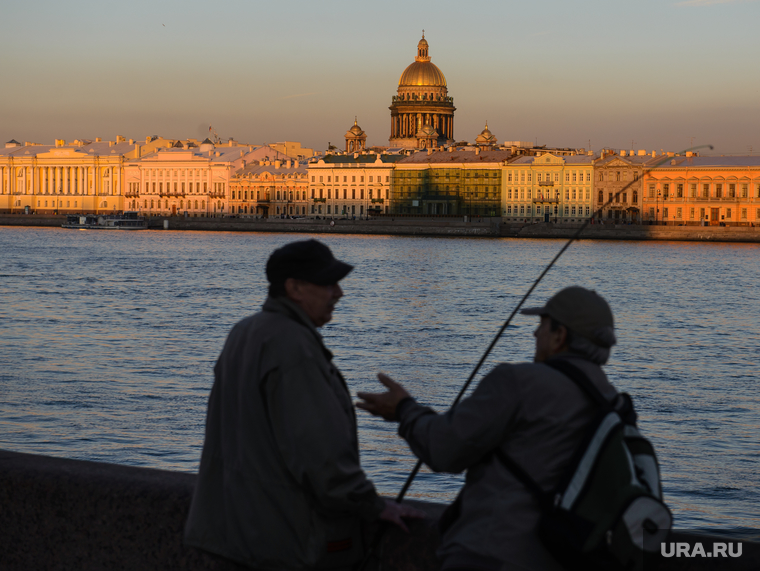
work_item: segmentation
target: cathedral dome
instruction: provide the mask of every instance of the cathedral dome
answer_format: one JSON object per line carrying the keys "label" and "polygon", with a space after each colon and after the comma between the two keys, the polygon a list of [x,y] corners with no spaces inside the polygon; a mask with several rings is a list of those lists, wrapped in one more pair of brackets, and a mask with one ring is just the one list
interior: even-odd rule
{"label": "cathedral dome", "polygon": [[436,65],[431,63],[428,53],[428,43],[423,36],[417,46],[418,52],[415,61],[406,68],[402,74],[399,81],[399,87],[407,86],[408,87],[426,86],[439,87],[446,87],[446,80],[444,75]]}

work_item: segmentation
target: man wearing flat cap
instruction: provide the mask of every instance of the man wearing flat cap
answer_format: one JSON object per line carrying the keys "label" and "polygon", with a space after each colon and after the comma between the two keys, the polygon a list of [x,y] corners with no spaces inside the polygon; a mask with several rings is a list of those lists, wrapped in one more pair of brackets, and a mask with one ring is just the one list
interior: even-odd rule
{"label": "man wearing flat cap", "polygon": [[271,286],[262,311],[239,322],[230,333],[214,369],[215,379],[209,400],[205,439],[197,483],[185,531],[185,543],[211,552],[249,568],[265,570],[298,569],[349,569],[363,556],[362,522],[383,519],[406,529],[401,517],[419,517],[421,512],[380,497],[360,466],[355,413],[347,387],[317,329],[331,320],[332,313],[343,292],[338,282],[352,270],[352,266],[336,259],[327,246],[315,240],[294,242],[277,249],[267,261],[266,274]]}
{"label": "man wearing flat cap", "polygon": [[499,458],[498,450],[507,455],[546,491],[554,489],[581,443],[598,407],[560,370],[574,367],[587,377],[611,402],[618,394],[601,369],[616,341],[612,312],[606,301],[596,293],[581,287],[569,287],[558,292],[542,307],[522,310],[523,314],[540,316],[541,321],[534,333],[536,344],[533,363],[501,364],[485,376],[470,396],[443,415],[417,403],[401,385],[381,373],[380,380],[389,390],[384,393],[358,393],[363,400],[358,406],[376,415],[399,422],[399,432],[416,455],[435,471],[457,473],[467,470],[465,484],[457,500],[442,520],[442,543],[439,551],[445,571],[559,570],[563,569],[541,543],[537,533],[540,508],[534,496]]}

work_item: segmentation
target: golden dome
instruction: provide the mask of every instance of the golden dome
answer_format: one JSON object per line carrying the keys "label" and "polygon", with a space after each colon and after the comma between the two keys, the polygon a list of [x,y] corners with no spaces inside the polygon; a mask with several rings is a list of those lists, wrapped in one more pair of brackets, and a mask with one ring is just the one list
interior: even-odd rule
{"label": "golden dome", "polygon": [[423,86],[446,87],[446,80],[444,75],[438,67],[430,62],[422,62],[416,61],[408,66],[402,74],[399,81],[399,87],[404,86]]}
{"label": "golden dome", "polygon": [[402,74],[399,81],[399,87],[405,86],[418,87],[416,86],[446,87],[446,81],[445,77],[439,68],[435,65],[431,63],[428,53],[428,43],[425,39],[424,34],[417,47],[418,54],[415,58],[415,62],[409,65]]}

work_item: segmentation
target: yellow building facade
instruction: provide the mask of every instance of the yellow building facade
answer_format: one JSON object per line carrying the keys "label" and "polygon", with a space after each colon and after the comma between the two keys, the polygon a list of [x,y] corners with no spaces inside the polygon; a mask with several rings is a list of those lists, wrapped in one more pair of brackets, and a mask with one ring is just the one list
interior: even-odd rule
{"label": "yellow building facade", "polygon": [[124,182],[126,162],[139,154],[141,145],[118,136],[117,141],[75,141],[69,144],[59,139],[54,145],[19,144],[12,140],[0,152],[0,213],[23,213],[58,214],[87,212],[98,213],[118,212],[124,210]]}
{"label": "yellow building facade", "polygon": [[560,156],[550,153],[545,153],[538,156],[520,156],[502,166],[502,217],[505,222],[520,223],[529,223],[553,221],[575,223],[581,222],[593,212],[592,192],[593,186],[594,155],[578,155]]}

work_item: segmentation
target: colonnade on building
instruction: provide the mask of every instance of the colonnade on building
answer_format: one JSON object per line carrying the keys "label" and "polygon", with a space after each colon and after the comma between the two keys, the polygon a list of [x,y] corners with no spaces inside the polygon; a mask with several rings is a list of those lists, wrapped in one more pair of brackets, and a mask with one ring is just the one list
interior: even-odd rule
{"label": "colonnade on building", "polygon": [[[0,166],[0,194],[26,194],[30,195],[45,194],[108,195],[120,194],[120,169],[109,167],[83,166]],[[102,177],[102,183],[98,182]]]}
{"label": "colonnade on building", "polygon": [[391,139],[398,138],[414,138],[419,130],[424,126],[428,124],[437,130],[440,137],[448,140],[453,138],[453,114],[429,113],[400,113],[391,117]]}

